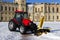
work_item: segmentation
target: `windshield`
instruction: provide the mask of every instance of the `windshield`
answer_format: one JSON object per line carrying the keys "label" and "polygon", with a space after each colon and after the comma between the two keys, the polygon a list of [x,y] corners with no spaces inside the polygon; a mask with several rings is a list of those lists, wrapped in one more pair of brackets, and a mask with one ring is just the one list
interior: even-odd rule
{"label": "windshield", "polygon": [[16,15],[16,18],[20,18],[20,14],[18,12]]}
{"label": "windshield", "polygon": [[15,16],[15,18],[28,18],[28,16],[27,12],[19,12],[21,13],[16,13]]}
{"label": "windshield", "polygon": [[26,12],[24,15],[24,18],[28,18],[28,16]]}

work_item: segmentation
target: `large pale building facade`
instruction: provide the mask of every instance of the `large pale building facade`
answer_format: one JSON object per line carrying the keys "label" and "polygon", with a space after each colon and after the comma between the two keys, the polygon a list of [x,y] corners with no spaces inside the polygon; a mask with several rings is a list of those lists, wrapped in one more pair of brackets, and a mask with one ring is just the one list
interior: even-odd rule
{"label": "large pale building facade", "polygon": [[0,5],[0,22],[4,21],[2,22],[4,22],[8,21],[13,18],[16,10],[19,10],[26,11],[26,1],[24,0],[14,0],[14,2],[13,3],[7,2],[2,2],[1,0]]}
{"label": "large pale building facade", "polygon": [[[34,16],[32,17],[34,18],[29,18],[34,21],[39,21],[40,20],[42,15],[40,14],[44,14],[45,18],[45,21],[60,21],[60,10],[59,12],[60,8],[60,4],[56,3],[36,3],[32,6],[33,8],[33,12],[34,13],[30,12],[30,17]],[[29,5],[31,5],[30,3]],[[29,6],[28,8],[30,8]],[[31,10],[32,10],[32,9],[31,8]]]}
{"label": "large pale building facade", "polygon": [[33,9],[34,5],[35,4],[31,4],[27,5],[27,10],[30,20],[32,20],[33,22],[34,18],[34,12],[33,14],[34,10],[34,7]]}
{"label": "large pale building facade", "polygon": [[3,2],[5,3],[1,2],[0,3],[0,22],[4,21],[2,22],[8,21],[13,18],[15,10],[17,9],[18,5],[14,3],[9,3]]}
{"label": "large pale building facade", "polygon": [[18,10],[22,10],[22,11],[26,12],[26,0],[14,0],[14,3],[18,4]]}

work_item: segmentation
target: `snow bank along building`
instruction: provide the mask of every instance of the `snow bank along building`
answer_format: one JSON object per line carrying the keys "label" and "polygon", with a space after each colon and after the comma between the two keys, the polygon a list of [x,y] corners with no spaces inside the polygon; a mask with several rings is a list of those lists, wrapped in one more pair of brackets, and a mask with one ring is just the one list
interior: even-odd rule
{"label": "snow bank along building", "polygon": [[9,2],[4,2],[1,0],[0,1],[0,22],[4,21],[2,22],[4,22],[8,21],[14,17],[14,14],[15,10],[21,10],[26,11],[26,1],[24,0],[14,0],[14,2],[13,3]]}
{"label": "snow bank along building", "polygon": [[29,3],[31,4],[27,4],[28,9],[27,10],[29,14],[31,20],[35,21],[39,21],[41,17],[41,14],[44,14],[45,18],[45,21],[60,21],[60,4],[58,3]]}

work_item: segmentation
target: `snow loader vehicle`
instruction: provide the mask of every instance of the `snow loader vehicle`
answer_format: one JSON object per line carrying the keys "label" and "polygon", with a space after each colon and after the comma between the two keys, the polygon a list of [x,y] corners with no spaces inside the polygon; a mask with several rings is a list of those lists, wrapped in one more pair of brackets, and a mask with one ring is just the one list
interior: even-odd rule
{"label": "snow loader vehicle", "polygon": [[[16,31],[17,27],[18,28],[21,34],[29,34],[33,33],[35,35],[41,35],[44,31],[44,33],[49,32],[51,31],[48,29],[41,29],[43,28],[40,29],[33,21],[29,20],[28,13],[26,12],[16,10],[15,13],[15,14],[14,18],[9,21],[8,26],[9,30],[12,31]],[[42,27],[43,21],[44,18],[43,17],[40,23],[41,23],[41,26],[39,27]]]}

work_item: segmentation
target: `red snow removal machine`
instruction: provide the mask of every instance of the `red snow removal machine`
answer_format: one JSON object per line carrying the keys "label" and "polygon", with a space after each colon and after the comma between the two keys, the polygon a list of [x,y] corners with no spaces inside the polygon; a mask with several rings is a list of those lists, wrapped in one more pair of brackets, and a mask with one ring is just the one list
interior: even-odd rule
{"label": "red snow removal machine", "polygon": [[15,14],[14,18],[9,21],[8,26],[9,30],[12,31],[16,31],[17,27],[18,28],[20,33],[23,34],[29,34],[33,33],[35,35],[42,35],[40,34],[45,33],[45,35],[48,31],[49,32],[51,31],[48,29],[44,29],[43,30],[42,25],[44,21],[44,16],[40,21],[40,23],[38,27],[33,21],[29,20],[28,13],[26,12],[16,10],[15,13]]}

